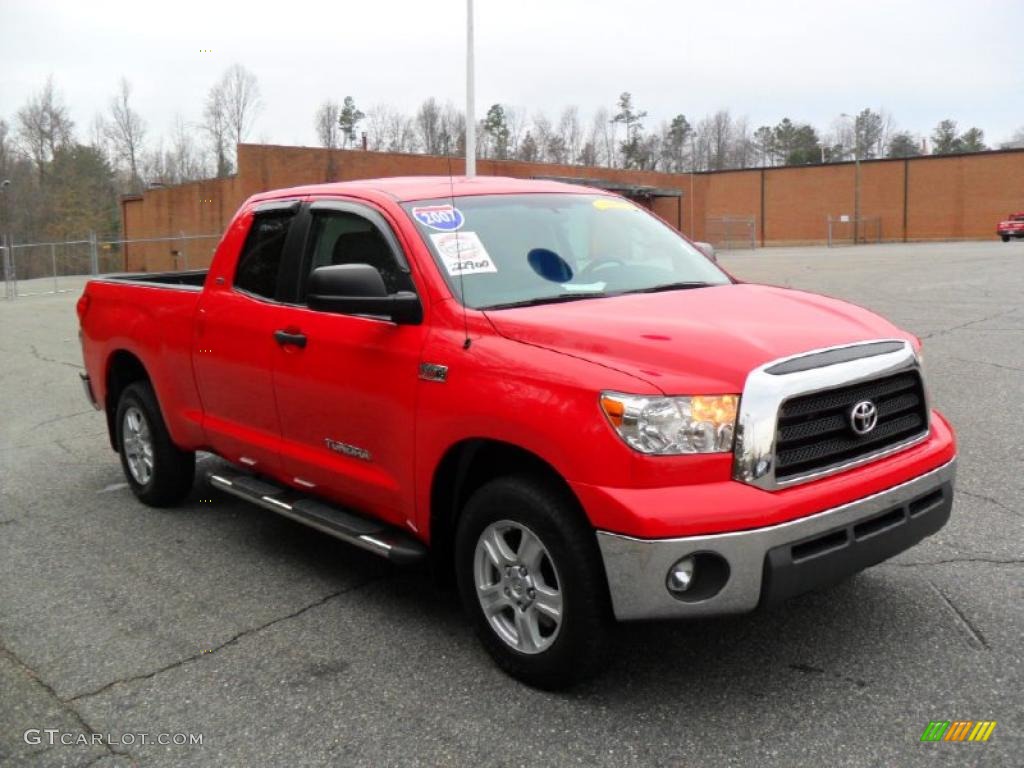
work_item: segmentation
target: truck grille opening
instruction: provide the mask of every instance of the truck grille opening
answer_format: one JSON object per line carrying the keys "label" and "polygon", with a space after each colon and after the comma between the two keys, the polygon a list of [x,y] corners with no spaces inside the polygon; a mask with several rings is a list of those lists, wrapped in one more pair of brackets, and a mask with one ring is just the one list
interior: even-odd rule
{"label": "truck grille opening", "polygon": [[[779,412],[776,440],[776,480],[786,480],[860,459],[922,435],[926,432],[928,422],[922,381],[917,371],[908,371],[880,379],[793,398],[783,403]],[[877,408],[877,423],[869,433],[860,435],[853,428],[851,416],[854,405],[868,400]]]}

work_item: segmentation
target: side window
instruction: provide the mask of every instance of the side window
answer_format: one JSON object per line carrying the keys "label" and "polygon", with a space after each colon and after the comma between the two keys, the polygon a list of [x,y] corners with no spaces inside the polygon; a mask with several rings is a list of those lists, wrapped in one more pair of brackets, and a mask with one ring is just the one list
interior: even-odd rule
{"label": "side window", "polygon": [[399,265],[386,239],[374,223],[356,213],[333,211],[329,212],[319,212],[314,215],[309,241],[310,251],[306,260],[308,267],[304,276],[301,296],[305,296],[310,274],[318,267],[343,264],[368,264],[378,269],[389,293],[414,289],[410,277]]}
{"label": "side window", "polygon": [[278,275],[282,260],[285,241],[294,214],[289,211],[258,214],[255,217],[239,258],[235,273],[234,284],[236,288],[258,296],[274,299],[276,292]]}

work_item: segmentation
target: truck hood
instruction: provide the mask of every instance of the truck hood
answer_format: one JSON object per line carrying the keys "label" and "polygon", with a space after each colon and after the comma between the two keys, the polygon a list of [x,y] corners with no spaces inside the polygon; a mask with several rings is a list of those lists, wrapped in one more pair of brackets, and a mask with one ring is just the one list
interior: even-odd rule
{"label": "truck hood", "polygon": [[772,360],[822,348],[882,338],[913,340],[911,336],[870,311],[842,301],[800,291],[759,285],[738,284],[649,294],[638,294],[485,312],[498,333],[507,338],[587,360],[638,377],[667,394],[741,393],[749,371]]}

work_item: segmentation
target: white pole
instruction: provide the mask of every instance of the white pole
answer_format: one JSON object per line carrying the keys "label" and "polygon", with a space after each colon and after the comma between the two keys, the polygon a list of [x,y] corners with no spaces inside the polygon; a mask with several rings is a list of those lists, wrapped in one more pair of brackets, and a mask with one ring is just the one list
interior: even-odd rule
{"label": "white pole", "polygon": [[474,78],[474,37],[473,0],[467,0],[467,24],[466,79],[466,151],[465,174],[468,178],[476,175],[476,140]]}

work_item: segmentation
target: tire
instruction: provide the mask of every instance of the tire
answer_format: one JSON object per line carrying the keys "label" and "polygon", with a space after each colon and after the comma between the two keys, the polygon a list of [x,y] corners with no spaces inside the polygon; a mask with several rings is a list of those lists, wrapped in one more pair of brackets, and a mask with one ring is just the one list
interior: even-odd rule
{"label": "tire", "polygon": [[1003,242],[1009,242],[1010,238],[1010,236],[1008,235],[1002,235],[1001,238]]}
{"label": "tire", "polygon": [[184,500],[192,489],[195,471],[195,452],[180,450],[171,440],[152,387],[148,382],[136,382],[125,388],[118,402],[116,417],[117,442],[123,470],[129,485],[136,496],[147,505],[155,507],[172,506]]}
{"label": "tire", "polygon": [[[595,675],[605,667],[610,657],[614,627],[605,573],[594,532],[573,500],[565,491],[536,477],[514,476],[492,480],[475,492],[465,506],[456,530],[455,563],[460,597],[481,642],[501,669],[530,686],[551,690],[565,688]],[[484,610],[480,585],[491,608],[490,617]],[[551,607],[560,605],[559,620],[552,619]],[[534,542],[523,551],[529,536],[541,546],[539,555]],[[526,574],[505,570],[521,566],[527,568]],[[506,548],[496,546],[496,535],[501,536]],[[490,550],[481,542],[486,537]]]}

